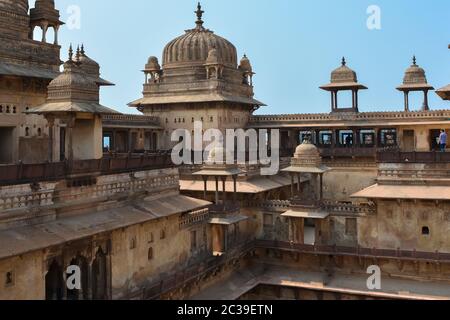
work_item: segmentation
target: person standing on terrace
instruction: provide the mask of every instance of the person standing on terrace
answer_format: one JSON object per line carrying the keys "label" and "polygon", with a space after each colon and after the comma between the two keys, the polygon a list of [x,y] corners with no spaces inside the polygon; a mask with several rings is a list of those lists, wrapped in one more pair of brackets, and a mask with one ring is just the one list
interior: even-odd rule
{"label": "person standing on terrace", "polygon": [[447,137],[448,137],[446,132],[444,131],[446,130],[441,130],[441,133],[439,137],[439,143],[441,152],[445,152],[446,151],[447,141]]}

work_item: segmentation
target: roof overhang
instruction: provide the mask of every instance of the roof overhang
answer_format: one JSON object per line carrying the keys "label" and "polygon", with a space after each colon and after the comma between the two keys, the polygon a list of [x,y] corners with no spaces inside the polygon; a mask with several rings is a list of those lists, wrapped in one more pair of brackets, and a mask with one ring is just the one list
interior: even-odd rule
{"label": "roof overhang", "polygon": [[141,98],[130,103],[128,105],[132,107],[136,107],[150,105],[178,104],[185,103],[217,102],[230,102],[237,103],[246,104],[254,106],[266,106],[265,104],[255,99],[249,97],[237,96],[226,95],[220,94],[190,94],[186,95],[179,95],[163,96],[145,97]]}
{"label": "roof overhang", "polygon": [[57,72],[47,69],[34,66],[30,66],[10,64],[2,62],[0,62],[0,75],[6,75],[27,77],[52,80],[58,76],[60,72]]}
{"label": "roof overhang", "polygon": [[52,114],[63,113],[79,113],[102,114],[119,114],[121,113],[109,108],[101,105],[95,102],[69,101],[67,102],[48,102],[44,104],[28,110],[24,113],[31,114],[47,114],[54,113]]}
{"label": "roof overhang", "polygon": [[351,195],[352,198],[382,199],[426,200],[444,200],[442,201],[450,200],[450,186],[431,186],[419,185],[421,186],[413,185],[384,185],[376,184]]}
{"label": "roof overhang", "polygon": [[297,173],[303,173],[322,174],[327,172],[331,170],[333,170],[332,169],[324,165],[322,165],[318,167],[298,166],[291,166],[287,168],[281,170],[282,172]]}
{"label": "roof overhang", "polygon": [[330,83],[326,85],[320,87],[320,89],[328,91],[347,90],[364,90],[368,89],[367,87],[363,85],[358,83],[348,82],[343,82],[341,83]]}
{"label": "roof overhang", "polygon": [[236,224],[242,221],[248,220],[248,216],[238,215],[237,216],[225,217],[214,217],[209,220],[209,224],[220,225],[231,225]]}
{"label": "roof overhang", "polygon": [[403,92],[414,91],[435,90],[434,89],[434,87],[428,84],[403,84],[396,88],[396,89]]}
{"label": "roof overhang", "polygon": [[[291,178],[279,175],[274,176],[260,177],[248,180],[241,181],[237,181],[237,192],[243,194],[255,194],[280,188],[288,186],[291,184]],[[183,191],[200,192],[204,192],[204,182],[199,180],[180,180],[180,189]],[[234,185],[233,181],[227,180],[225,184],[225,190],[230,193],[234,191]],[[207,191],[214,191],[216,188],[215,181],[207,181]],[[303,179],[302,181],[308,181]]]}
{"label": "roof overhang", "polygon": [[294,218],[316,219],[325,219],[330,216],[330,213],[322,211],[305,211],[292,209],[282,214],[281,216],[285,217]]}
{"label": "roof overhang", "polygon": [[446,100],[450,100],[450,84],[440,89],[436,90],[436,94],[438,94],[442,99]]}

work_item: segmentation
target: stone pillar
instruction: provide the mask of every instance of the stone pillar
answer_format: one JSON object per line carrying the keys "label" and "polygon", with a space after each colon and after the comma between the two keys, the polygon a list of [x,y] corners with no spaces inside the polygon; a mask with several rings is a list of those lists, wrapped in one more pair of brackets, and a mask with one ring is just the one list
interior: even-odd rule
{"label": "stone pillar", "polygon": [[207,200],[207,182],[208,178],[207,176],[203,176],[204,186],[204,200]]}
{"label": "stone pillar", "polygon": [[424,90],[424,96],[423,111],[429,111],[428,95],[428,90]]}
{"label": "stone pillar", "polygon": [[55,118],[52,116],[48,116],[46,117],[48,124],[49,135],[48,150],[48,160],[51,164],[53,162],[53,158],[54,152],[53,153],[54,145],[54,128]]}
{"label": "stone pillar", "polygon": [[215,202],[217,206],[219,203],[219,179],[216,175],[215,180],[216,185],[215,196]]}
{"label": "stone pillar", "polygon": [[48,24],[47,22],[43,22],[41,25],[42,31],[42,42],[46,43],[46,35],[48,28]]}
{"label": "stone pillar", "polygon": [[323,201],[323,173],[320,173],[319,176],[319,196],[320,201]]}
{"label": "stone pillar", "polygon": [[58,34],[60,26],[58,25],[57,24],[54,28],[55,35],[54,36],[54,45],[58,45],[59,44],[58,39]]}
{"label": "stone pillar", "polygon": [[409,93],[408,91],[404,91],[404,98],[405,112],[409,112],[410,111],[409,108]]}
{"label": "stone pillar", "polygon": [[226,183],[227,177],[222,177],[223,194],[223,203],[225,206],[227,196],[226,195]]}
{"label": "stone pillar", "polygon": [[73,140],[73,131],[75,124],[75,116],[71,116],[67,122],[67,128],[68,144],[68,148],[67,153],[68,151],[68,157],[69,165],[71,166],[74,159]]}
{"label": "stone pillar", "polygon": [[295,182],[294,175],[293,173],[290,173],[291,177],[291,198],[294,198],[295,193],[294,190],[294,186]]}
{"label": "stone pillar", "polygon": [[233,199],[236,204],[237,200],[237,177],[235,174],[233,177],[233,188],[234,186],[233,195]]}

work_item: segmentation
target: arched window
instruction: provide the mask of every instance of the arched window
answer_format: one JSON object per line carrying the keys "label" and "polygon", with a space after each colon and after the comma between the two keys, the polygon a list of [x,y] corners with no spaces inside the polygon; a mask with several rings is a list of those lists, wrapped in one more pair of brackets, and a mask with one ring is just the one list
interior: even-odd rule
{"label": "arched window", "polygon": [[41,136],[42,135],[42,131],[41,128],[37,128],[39,129],[37,130],[38,136]]}
{"label": "arched window", "polygon": [[55,29],[54,27],[50,27],[47,29],[46,38],[46,43],[51,43],[52,45],[55,41]]}
{"label": "arched window", "polygon": [[30,132],[29,127],[26,127],[25,130],[25,136],[27,136],[27,138],[30,134]]}
{"label": "arched window", "polygon": [[33,36],[33,40],[38,41],[42,41],[43,35],[43,31],[41,27],[37,26],[36,25],[33,29],[33,33],[32,31]]}
{"label": "arched window", "polygon": [[154,255],[153,250],[153,249],[151,246],[148,250],[148,259],[149,261],[153,259],[153,253]]}

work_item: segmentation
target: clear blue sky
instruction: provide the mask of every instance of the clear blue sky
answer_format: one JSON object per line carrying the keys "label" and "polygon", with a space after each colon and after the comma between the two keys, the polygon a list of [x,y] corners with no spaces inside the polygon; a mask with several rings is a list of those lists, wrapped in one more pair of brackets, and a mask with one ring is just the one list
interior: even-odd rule
{"label": "clear blue sky", "polygon": [[[394,89],[402,80],[405,69],[411,64],[411,58],[415,53],[419,65],[427,71],[428,81],[438,89],[450,82],[450,52],[447,48],[450,41],[450,0],[339,0],[203,0],[205,26],[231,41],[238,49],[239,59],[245,52],[251,60],[256,74],[254,83],[257,98],[268,105],[257,113],[303,113],[328,112],[330,100],[328,93],[318,90],[319,86],[329,82],[330,72],[340,64],[341,57],[346,56],[349,67],[357,71],[360,82],[370,88],[360,94],[360,108],[364,111],[399,110],[403,109],[403,96]],[[160,57],[165,44],[188,29],[194,27],[196,1],[190,0],[55,0],[65,22],[68,18],[67,8],[71,5],[78,5],[81,10],[81,28],[73,31],[64,26],[59,39],[63,47],[62,58],[66,60],[68,44],[84,42],[88,55],[100,62],[103,77],[115,83],[116,87],[102,88],[102,103],[124,112],[134,112],[125,104],[140,97],[144,75],[140,72],[149,56],[154,55]],[[369,5],[378,5],[381,10],[381,30],[369,30],[366,25],[368,15],[366,11]],[[450,104],[439,99],[435,93],[430,93],[430,106],[435,109],[450,108]],[[417,97],[411,102],[418,107],[421,99]]]}

